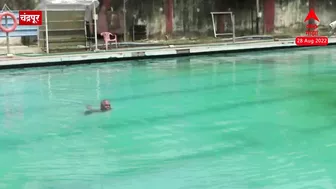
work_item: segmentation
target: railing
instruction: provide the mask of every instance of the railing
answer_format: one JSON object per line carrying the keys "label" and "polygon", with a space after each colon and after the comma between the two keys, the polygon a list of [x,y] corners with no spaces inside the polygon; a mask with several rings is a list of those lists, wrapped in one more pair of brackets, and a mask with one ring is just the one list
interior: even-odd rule
{"label": "railing", "polygon": [[71,10],[63,11],[55,10],[51,10],[44,14],[42,25],[38,27],[39,35],[39,47],[44,51],[48,53],[52,51],[53,52],[58,52],[72,50],[82,50],[86,49],[85,29],[84,24],[84,11],[69,11]]}
{"label": "railing", "polygon": [[[232,36],[232,39],[235,44],[235,36],[236,38],[235,31],[235,14],[234,16],[233,12],[211,12],[213,27],[214,37],[217,38],[217,36]],[[216,16],[229,16],[231,21],[231,31],[229,32],[222,33],[218,33],[217,28],[217,24],[222,24],[224,25],[227,23],[225,22],[221,23],[217,23],[220,21],[217,19],[216,20]],[[225,28],[226,29],[228,29],[227,25]]]}

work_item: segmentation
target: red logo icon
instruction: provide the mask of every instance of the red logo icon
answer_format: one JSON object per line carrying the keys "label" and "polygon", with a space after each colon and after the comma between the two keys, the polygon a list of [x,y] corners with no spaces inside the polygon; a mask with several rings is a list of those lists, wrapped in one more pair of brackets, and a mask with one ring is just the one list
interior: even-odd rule
{"label": "red logo icon", "polygon": [[311,21],[311,23],[307,22],[309,23],[306,25],[307,30],[306,31],[306,35],[309,36],[317,36],[318,34],[318,24],[317,26],[316,22],[320,22],[320,21],[315,12],[314,9],[310,9],[310,10],[305,19],[304,22],[309,21]]}
{"label": "red logo icon", "polygon": [[42,25],[42,11],[36,10],[20,10],[19,13],[19,25],[33,25],[38,26]]}
{"label": "red logo icon", "polygon": [[315,20],[316,21],[320,22],[320,21],[315,12],[314,9],[310,9],[310,10],[305,19],[304,22],[309,21],[311,19]]}

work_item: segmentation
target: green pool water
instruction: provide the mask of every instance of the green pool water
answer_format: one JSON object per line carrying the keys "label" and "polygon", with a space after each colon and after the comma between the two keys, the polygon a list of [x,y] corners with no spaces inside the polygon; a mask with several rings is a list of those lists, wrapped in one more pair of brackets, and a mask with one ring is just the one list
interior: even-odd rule
{"label": "green pool water", "polygon": [[[0,71],[0,188],[11,189],[206,189],[333,189],[336,181],[336,87],[336,49],[332,47],[300,50],[273,51],[231,55],[216,55],[169,59],[158,59],[108,64],[50,68],[38,68],[23,70]],[[101,99],[110,99],[114,108],[114,111],[84,116],[85,105],[98,106]]]}

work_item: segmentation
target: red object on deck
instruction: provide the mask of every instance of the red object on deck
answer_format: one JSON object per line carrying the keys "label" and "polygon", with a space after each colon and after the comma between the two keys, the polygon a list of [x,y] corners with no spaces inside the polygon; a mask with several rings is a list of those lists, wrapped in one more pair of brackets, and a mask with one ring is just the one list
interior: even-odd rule
{"label": "red object on deck", "polygon": [[172,34],[173,30],[173,19],[174,5],[173,0],[164,0],[166,1],[165,4],[165,9],[166,25],[166,33],[168,34]]}
{"label": "red object on deck", "polygon": [[270,33],[274,31],[274,27],[275,11],[275,0],[264,0],[264,23],[265,31],[266,33]]}
{"label": "red object on deck", "polygon": [[101,36],[103,36],[106,48],[107,51],[108,49],[108,45],[111,43],[115,43],[116,49],[117,47],[117,35],[113,34],[109,32],[103,32],[102,31]]}

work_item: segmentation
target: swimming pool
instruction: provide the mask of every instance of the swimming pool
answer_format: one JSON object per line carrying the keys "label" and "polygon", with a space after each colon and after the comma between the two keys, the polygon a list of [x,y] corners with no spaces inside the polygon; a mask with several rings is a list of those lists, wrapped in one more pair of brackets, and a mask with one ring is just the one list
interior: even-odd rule
{"label": "swimming pool", "polygon": [[[104,188],[123,189],[191,189],[217,188],[282,189],[314,188],[328,189],[335,188],[336,174],[335,151],[336,146],[335,87],[336,77],[335,48],[316,48],[316,49],[273,51],[243,54],[201,56],[170,59],[156,59],[121,63],[50,68],[38,68],[22,70],[9,70],[0,72],[0,163],[0,188],[13,189],[43,189],[47,188],[64,189],[100,189]],[[113,112],[84,116],[83,113],[87,104],[98,106],[101,99],[110,99],[114,108]]]}

